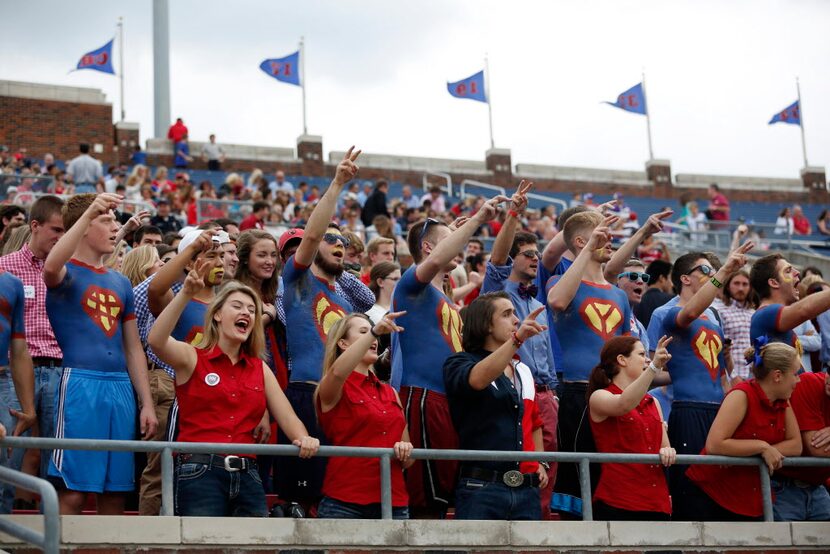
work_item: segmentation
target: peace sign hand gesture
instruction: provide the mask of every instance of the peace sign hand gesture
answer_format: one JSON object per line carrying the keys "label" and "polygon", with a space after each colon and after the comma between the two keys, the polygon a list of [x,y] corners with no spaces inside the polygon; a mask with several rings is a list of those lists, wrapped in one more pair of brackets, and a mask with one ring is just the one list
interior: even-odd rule
{"label": "peace sign hand gesture", "polygon": [[209,266],[211,262],[208,260],[201,260],[194,269],[189,272],[184,282],[182,291],[189,296],[194,296],[205,288],[206,288],[206,282],[209,271]]}
{"label": "peace sign hand gesture", "polygon": [[754,248],[754,244],[751,240],[747,242],[735,249],[729,256],[723,267],[726,276],[730,276],[746,265],[747,261],[747,253]]}
{"label": "peace sign hand gesture", "polygon": [[361,153],[361,150],[354,151],[355,146],[351,146],[338,165],[333,183],[338,186],[341,186],[355,177],[360,167],[355,162]]}
{"label": "peace sign hand gesture", "polygon": [[667,348],[669,344],[673,339],[673,337],[668,337],[664,335],[659,340],[651,365],[661,371],[665,369],[666,365],[672,357]]}
{"label": "peace sign hand gesture", "polygon": [[520,183],[518,188],[511,198],[510,210],[515,212],[520,215],[524,213],[527,207],[528,201],[526,194],[533,187],[533,182],[522,180]]}

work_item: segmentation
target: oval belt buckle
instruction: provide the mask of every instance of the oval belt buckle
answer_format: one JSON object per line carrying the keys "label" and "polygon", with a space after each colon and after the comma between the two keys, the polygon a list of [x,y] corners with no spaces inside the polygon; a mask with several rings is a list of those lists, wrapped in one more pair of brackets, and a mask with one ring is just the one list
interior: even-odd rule
{"label": "oval belt buckle", "polygon": [[524,480],[524,475],[520,471],[516,470],[511,470],[503,473],[503,480],[504,484],[511,488],[515,488],[521,486]]}

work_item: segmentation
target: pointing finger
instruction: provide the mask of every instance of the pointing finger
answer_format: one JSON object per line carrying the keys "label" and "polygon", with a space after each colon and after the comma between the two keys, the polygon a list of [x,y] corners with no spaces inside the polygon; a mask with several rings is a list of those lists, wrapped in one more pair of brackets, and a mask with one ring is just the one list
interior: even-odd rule
{"label": "pointing finger", "polygon": [[544,306],[540,306],[534,310],[528,315],[528,319],[533,320],[534,320],[545,310],[545,306],[543,305]]}

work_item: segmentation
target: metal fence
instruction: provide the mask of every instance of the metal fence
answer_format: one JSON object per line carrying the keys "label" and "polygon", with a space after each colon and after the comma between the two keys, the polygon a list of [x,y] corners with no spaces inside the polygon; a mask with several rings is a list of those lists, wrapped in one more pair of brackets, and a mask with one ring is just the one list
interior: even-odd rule
{"label": "metal fence", "polygon": [[58,497],[54,487],[48,481],[0,466],[0,482],[4,482],[39,494],[41,498],[41,504],[44,517],[44,533],[39,533],[6,518],[0,518],[0,530],[8,534],[40,547],[48,554],[58,554],[60,546],[60,523]]}
{"label": "metal fence", "polygon": [[[127,441],[17,437],[8,437],[0,442],[1,447],[109,451],[161,452],[162,506],[160,515],[173,515],[173,453],[208,454],[227,453],[230,449],[235,454],[247,454],[279,456],[296,456],[300,449],[290,445],[202,443]],[[583,520],[593,520],[589,463],[660,464],[659,455],[645,454],[491,451],[415,449],[412,454],[413,459],[428,460],[490,461],[537,461],[577,463],[580,467],[580,480]],[[392,519],[391,462],[395,452],[390,448],[320,446],[318,456],[361,457],[380,458],[381,511],[383,519]],[[759,469],[765,521],[773,521],[770,477],[765,463],[761,457],[740,457],[688,455],[677,455],[678,465],[708,465],[753,466]],[[798,457],[783,460],[786,467],[830,467],[830,458],[816,458]]]}

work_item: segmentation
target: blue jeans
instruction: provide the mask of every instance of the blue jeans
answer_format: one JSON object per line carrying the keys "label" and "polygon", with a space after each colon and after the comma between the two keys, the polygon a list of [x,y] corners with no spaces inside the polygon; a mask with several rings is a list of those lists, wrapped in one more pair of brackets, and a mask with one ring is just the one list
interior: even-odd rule
{"label": "blue jeans", "polygon": [[[35,385],[34,394],[35,407],[38,418],[39,436],[46,438],[55,438],[56,409],[58,392],[62,371],[62,367],[42,366],[36,366],[34,370]],[[49,461],[53,450],[42,450],[40,460],[40,476],[45,479],[48,474]]]}
{"label": "blue jeans", "polygon": [[[10,369],[6,367],[0,374],[0,422],[6,429],[8,435],[13,434],[17,419],[8,412],[10,408],[17,410],[21,409],[12,380]],[[6,447],[0,447],[0,465],[20,471],[25,450],[21,448],[14,448],[10,458]],[[0,514],[8,514],[12,512],[15,496],[15,487],[7,483],[0,483]]]}
{"label": "blue jeans", "polygon": [[242,471],[230,472],[222,468],[202,463],[177,463],[175,474],[175,515],[180,516],[237,517],[267,517],[267,511],[265,494],[258,470],[254,468]]}
{"label": "blue jeans", "polygon": [[824,486],[802,486],[789,479],[778,480],[774,478],[771,481],[771,488],[774,496],[773,511],[775,521],[830,521],[830,495]]}
{"label": "blue jeans", "polygon": [[[358,519],[381,519],[381,505],[378,503],[363,505],[339,501],[330,497],[324,496],[318,505],[317,518]],[[404,520],[409,519],[409,511],[407,506],[399,507],[393,507],[393,519],[400,520]]]}
{"label": "blue jeans", "polygon": [[537,487],[524,487],[512,488],[500,482],[492,482],[468,478],[464,478],[459,480],[456,490],[455,499],[455,519],[462,520],[541,520],[540,492]]}

